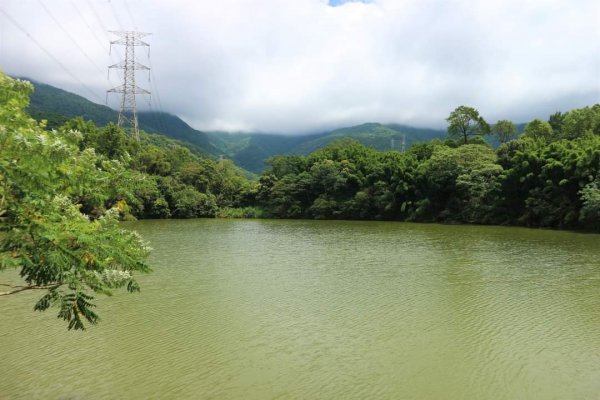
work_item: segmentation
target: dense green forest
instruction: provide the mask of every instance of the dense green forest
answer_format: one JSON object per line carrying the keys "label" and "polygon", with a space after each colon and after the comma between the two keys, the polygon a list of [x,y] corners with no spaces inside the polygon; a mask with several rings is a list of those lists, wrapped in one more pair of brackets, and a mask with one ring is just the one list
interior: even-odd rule
{"label": "dense green forest", "polygon": [[274,155],[294,154],[307,155],[316,150],[322,148],[335,141],[345,138],[352,138],[364,145],[381,151],[394,150],[400,150],[402,141],[405,140],[406,147],[421,141],[427,141],[445,136],[445,132],[441,130],[418,128],[396,124],[365,123],[357,126],[342,128],[327,132],[318,134],[291,136],[272,134],[229,134],[221,132],[209,132],[208,134],[218,148],[238,165],[252,172],[260,173],[269,167],[263,161]]}
{"label": "dense green forest", "polygon": [[89,214],[101,214],[104,210],[118,203],[124,218],[178,218],[215,217],[221,209],[240,206],[245,202],[244,197],[252,184],[244,171],[238,168],[229,160],[216,161],[162,136],[142,133],[140,143],[133,139],[112,123],[100,128],[90,121],[76,118],[67,122],[56,131],[58,135],[74,131],[82,133],[81,140],[77,143],[81,151],[92,150],[101,161],[100,168],[106,169],[113,177],[107,191],[99,199],[97,193],[93,198],[83,197],[80,201],[83,210]]}
{"label": "dense green forest", "polygon": [[488,145],[476,131],[472,136],[457,135],[457,139],[435,140],[414,145],[405,153],[394,151],[382,152],[349,139],[338,140],[306,156],[297,155],[275,156],[266,161],[270,165],[257,182],[249,180],[228,160],[214,161],[160,136],[144,134],[138,144],[112,124],[100,128],[79,118],[67,122],[57,132],[73,130],[83,133],[79,146],[81,150],[93,148],[106,161],[119,162],[120,168],[109,192],[99,202],[97,197],[80,199],[84,212],[98,214],[115,204],[119,204],[124,218],[183,218],[220,216],[337,219],[378,219],[412,221],[521,225],[535,227],[599,229],[600,209],[600,105],[551,116],[551,123],[538,120],[530,122],[519,139],[511,140],[516,134],[515,127],[502,141],[506,142],[496,149]]}
{"label": "dense green forest", "polygon": [[[448,116],[448,136],[445,140],[435,139],[436,131],[413,131],[413,139],[422,136],[427,140],[413,143],[405,153],[378,150],[401,130],[378,124],[370,124],[338,130],[311,140],[299,139],[293,146],[315,151],[306,155],[276,155],[265,160],[269,167],[256,182],[229,160],[216,161],[195,147],[159,135],[143,133],[139,144],[111,123],[101,127],[80,117],[68,120],[56,128],[55,134],[64,135],[71,131],[80,132],[79,150],[91,149],[115,177],[106,191],[76,199],[85,213],[100,216],[104,210],[118,204],[123,218],[185,218],[218,216],[337,219],[377,219],[411,221],[515,225],[596,230],[600,228],[600,104],[564,113],[556,112],[547,121],[535,120],[519,128],[509,120],[490,125],[474,108],[460,106]],[[232,134],[222,138],[220,146],[231,146],[231,151],[243,153],[255,151],[265,157],[270,153],[260,153],[262,148],[270,146],[285,152],[291,142],[286,138],[255,137]],[[488,141],[501,144],[495,150]]]}
{"label": "dense green forest", "polygon": [[[117,120],[118,112],[104,105],[94,103],[81,96],[69,92],[40,82],[32,81],[35,87],[26,111],[37,120],[46,120],[48,129],[58,128],[74,117],[81,117],[86,120],[90,120],[100,127]],[[141,129],[149,133],[159,133],[173,139],[183,141],[196,151],[210,155],[219,155],[223,151],[213,146],[207,134],[194,129],[179,118],[171,114],[159,112],[140,112],[138,116]]]}
{"label": "dense green forest", "polygon": [[[122,162],[99,155],[91,148],[79,148],[86,138],[80,132],[69,130],[47,132],[43,122],[38,123],[24,112],[32,87],[28,82],[10,79],[0,72],[0,270],[17,269],[22,282],[0,282],[0,286],[6,289],[0,296],[6,296],[26,291],[40,291],[44,293],[34,305],[35,310],[43,311],[52,306],[58,307],[58,317],[66,321],[69,329],[84,329],[86,323],[95,324],[99,318],[93,309],[94,294],[109,294],[115,289],[123,287],[132,293],[139,290],[134,273],[150,271],[145,261],[150,250],[138,234],[121,228],[118,221],[125,206],[123,191],[130,187],[132,179]],[[117,137],[122,133],[110,126],[102,132]],[[113,203],[114,207],[104,209],[107,203]],[[110,153],[115,146],[103,150]]]}
{"label": "dense green forest", "polygon": [[23,282],[0,282],[0,286],[9,290],[0,291],[0,297],[27,291],[40,291],[44,293],[34,305],[34,310],[43,311],[53,306],[58,308],[58,317],[66,321],[69,329],[84,329],[86,324],[95,324],[99,319],[93,302],[95,294],[110,294],[114,289],[125,288],[132,293],[139,290],[134,274],[151,270],[145,261],[150,249],[140,236],[119,226],[119,221],[134,218],[176,218],[215,217],[218,213],[240,205],[252,184],[246,177],[247,172],[235,167],[231,160],[215,161],[179,142],[157,135],[142,133],[140,142],[133,139],[111,122],[101,128],[80,117],[68,120],[56,129],[49,129],[46,120],[36,121],[25,112],[33,88],[29,82],[12,79],[0,73],[0,270],[17,269]]}
{"label": "dense green forest", "polygon": [[[395,124],[368,123],[356,126],[337,129],[333,131],[301,135],[291,135],[256,133],[202,132],[194,129],[177,116],[165,112],[139,112],[140,128],[149,133],[157,133],[182,142],[195,151],[211,156],[223,156],[234,161],[236,165],[254,173],[260,173],[268,166],[262,161],[274,155],[291,154],[301,154],[305,155],[334,141],[346,137],[352,137],[364,145],[381,150],[400,149],[402,138],[405,138],[407,147],[415,142],[426,141],[436,138],[443,138],[446,133],[442,130],[419,128]],[[86,120],[90,120],[100,127],[111,121],[116,121],[118,113],[106,106],[94,103],[80,96],[52,86],[38,82],[33,82],[35,86],[27,111],[37,120],[46,119],[48,128],[58,128],[72,118],[80,116]]]}
{"label": "dense green forest", "polygon": [[376,151],[351,140],[343,140],[306,156],[278,156],[268,160],[271,168],[260,177],[256,202],[272,216],[283,218],[350,219],[377,219],[411,221],[522,225],[533,227],[552,227],[600,230],[600,104],[564,113],[553,114],[547,122],[536,119],[527,124],[522,135],[516,140],[516,127],[509,127],[508,134],[500,139],[505,142],[495,150],[481,139],[481,134],[494,132],[489,126],[483,131],[473,130],[472,135],[455,134],[459,139],[436,140],[414,145],[405,153]]}
{"label": "dense green forest", "polygon": [[[139,143],[111,122],[103,127],[79,117],[69,119],[55,129],[49,129],[45,120],[37,121],[25,113],[33,87],[28,83],[0,75],[0,269],[19,268],[24,285],[0,284],[10,288],[0,296],[34,289],[46,291],[34,307],[42,311],[55,304],[70,329],[83,329],[86,321],[93,324],[99,319],[93,311],[93,293],[109,294],[115,288],[139,289],[132,273],[150,270],[144,262],[149,250],[139,235],[121,229],[116,221],[134,218],[255,217],[330,219],[361,219],[515,225],[577,229],[600,231],[600,104],[553,115],[546,121],[536,119],[528,123],[519,137],[517,127],[508,120],[489,125],[474,108],[460,106],[448,116],[449,138],[413,144],[406,152],[380,151],[348,138],[333,142],[307,155],[279,155],[266,160],[270,167],[257,179],[249,179],[248,174],[228,160],[217,161],[183,143],[159,135],[142,133]],[[502,144],[495,150],[482,137],[493,133]]]}

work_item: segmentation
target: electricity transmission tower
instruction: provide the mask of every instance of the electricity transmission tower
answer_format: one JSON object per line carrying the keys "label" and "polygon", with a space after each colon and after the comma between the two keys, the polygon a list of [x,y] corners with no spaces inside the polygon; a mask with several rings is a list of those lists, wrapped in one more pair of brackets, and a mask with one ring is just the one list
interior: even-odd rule
{"label": "electricity transmission tower", "polygon": [[146,33],[131,31],[109,31],[120,38],[110,42],[110,50],[113,44],[125,46],[125,59],[118,63],[108,66],[110,75],[110,69],[115,68],[123,70],[123,84],[107,91],[107,93],[118,93],[122,94],[121,98],[120,109],[118,120],[118,126],[124,128],[128,127],[132,129],[132,134],[137,141],[139,141],[139,131],[136,102],[136,94],[150,94],[150,92],[136,85],[135,74],[136,70],[150,70],[150,68],[136,61],[135,56],[135,46],[148,46],[148,53],[150,45],[141,39],[151,34]]}
{"label": "electricity transmission tower", "polygon": [[[401,143],[400,152],[404,153],[405,152],[406,144],[406,135],[404,134],[403,133]],[[390,142],[391,140],[391,149],[394,150],[396,146],[396,139],[395,137],[391,137]]]}

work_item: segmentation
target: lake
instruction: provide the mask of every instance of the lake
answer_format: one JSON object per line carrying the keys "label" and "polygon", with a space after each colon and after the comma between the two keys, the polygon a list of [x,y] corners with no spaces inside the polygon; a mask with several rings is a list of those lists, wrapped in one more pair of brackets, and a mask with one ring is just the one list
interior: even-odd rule
{"label": "lake", "polygon": [[600,235],[503,227],[454,226],[386,222],[235,220],[167,220],[127,223],[123,226],[138,230],[154,247],[150,260],[155,272],[138,278],[143,292],[134,295],[119,291],[112,298],[98,297],[98,310],[103,322],[85,332],[67,332],[65,323],[56,319],[57,309],[35,314],[31,308],[41,293],[26,293],[0,298],[0,399],[425,399],[600,399]]}

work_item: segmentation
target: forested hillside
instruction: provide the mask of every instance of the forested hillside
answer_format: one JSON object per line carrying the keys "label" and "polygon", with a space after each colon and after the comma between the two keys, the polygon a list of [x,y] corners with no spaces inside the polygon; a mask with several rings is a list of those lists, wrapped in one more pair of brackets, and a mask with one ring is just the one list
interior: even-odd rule
{"label": "forested hillside", "polygon": [[267,165],[264,161],[270,157],[276,155],[290,154],[305,155],[326,146],[333,141],[345,138],[351,138],[368,147],[383,151],[390,150],[400,150],[404,139],[406,149],[413,143],[429,141],[435,138],[443,138],[447,135],[445,131],[394,124],[367,123],[360,125],[342,128],[328,132],[306,135],[286,135],[255,133],[234,133],[208,132],[212,144],[220,149],[222,153],[233,160],[236,164],[250,171],[258,173],[266,169]]}
{"label": "forested hillside", "polygon": [[133,273],[150,271],[145,259],[150,250],[138,234],[120,228],[117,221],[138,218],[183,218],[214,217],[220,212],[246,204],[245,196],[252,188],[244,173],[229,160],[215,161],[165,136],[141,132],[139,143],[111,122],[99,127],[91,120],[76,117],[53,129],[46,126],[46,121],[37,121],[25,113],[33,87],[29,82],[11,79],[0,72],[0,269],[17,268],[24,281],[20,285],[4,284],[10,289],[0,295],[8,295],[25,290],[41,290],[43,295],[34,306],[34,310],[43,311],[54,305],[59,309],[58,316],[68,322],[68,329],[84,329],[86,324],[95,324],[100,319],[94,311],[94,294],[110,294],[113,289],[124,287],[131,292],[140,290]]}
{"label": "forested hillside", "polygon": [[[260,168],[250,152],[268,158],[269,168],[253,183],[229,160],[215,161],[160,135],[142,134],[142,143],[137,143],[111,123],[103,127],[81,118],[70,119],[57,129],[60,134],[76,131],[82,134],[76,143],[81,151],[94,149],[99,167],[114,175],[113,184],[91,196],[83,195],[76,201],[88,215],[101,215],[103,210],[119,204],[123,218],[177,218],[227,216],[269,216],[280,218],[376,219],[522,225],[596,230],[600,228],[600,104],[564,113],[555,113],[545,121],[536,119],[526,125],[517,140],[518,128],[508,120],[490,126],[477,114],[477,130],[462,130],[452,125],[452,114],[448,119],[450,132],[455,138],[424,140],[439,135],[439,131],[415,130],[410,133],[423,141],[411,145],[407,134],[407,152],[384,151],[388,140],[397,140],[402,130],[411,128],[368,124],[307,138],[237,134],[223,135],[218,143],[220,148],[247,158],[242,165]],[[503,144],[495,149],[482,139],[491,133]],[[460,106],[457,110],[477,112],[472,108]],[[313,147],[318,149],[308,154],[290,154],[310,151]],[[216,142],[217,133],[206,136]],[[174,116],[171,125],[176,126],[178,120]],[[273,152],[285,154],[270,157]]]}
{"label": "forested hillside", "polygon": [[[263,161],[272,156],[284,154],[306,154],[323,147],[335,140],[350,136],[366,146],[381,150],[401,150],[401,141],[405,139],[407,149],[412,143],[445,137],[446,131],[391,124],[370,123],[338,129],[328,132],[304,135],[290,135],[255,133],[202,132],[194,129],[178,117],[172,114],[156,112],[139,112],[140,128],[149,133],[156,133],[185,142],[193,146],[195,150],[214,156],[222,156],[233,160],[238,166],[255,173],[259,173],[268,167]],[[94,103],[82,97],[46,84],[35,82],[35,88],[27,111],[36,119],[47,119],[49,128],[57,128],[70,119],[79,116],[87,120],[92,120],[98,127],[117,120],[118,112],[106,106]]]}
{"label": "forested hillside", "polygon": [[[97,104],[77,95],[49,85],[33,81],[35,85],[27,111],[35,118],[39,120],[43,119],[48,120],[48,128],[58,128],[70,119],[77,117],[92,121],[100,127],[112,122],[116,123],[118,116],[118,112],[104,105]],[[183,141],[191,145],[198,151],[217,156],[222,152],[211,144],[207,135],[194,129],[178,117],[167,113],[155,112],[139,112],[138,116],[140,128],[149,133],[158,133],[170,138]]]}
{"label": "forested hillside", "polygon": [[81,117],[87,120],[92,120],[98,125],[105,125],[110,122],[117,122],[118,113],[107,106],[94,103],[88,100],[83,97],[49,85],[26,78],[22,78],[31,81],[34,85],[34,90],[31,95],[27,111],[31,116],[38,120],[44,119],[48,121],[47,127],[51,128],[55,128],[60,126],[70,119],[76,117]]}
{"label": "forested hillside", "polygon": [[411,221],[522,225],[533,227],[552,227],[600,230],[600,104],[595,106],[552,115],[548,122],[535,119],[527,124],[522,135],[517,140],[508,140],[495,150],[477,135],[472,138],[431,142],[414,145],[406,153],[380,152],[349,139],[338,141],[307,156],[290,155],[273,157],[268,162],[271,167],[261,175],[255,203],[276,218],[352,219],[378,219]]}
{"label": "forested hillside", "polygon": [[442,130],[438,130],[422,128],[416,128],[404,125],[392,124],[366,123],[361,125],[338,129],[305,141],[296,146],[292,149],[292,153],[297,154],[308,154],[311,152],[323,147],[332,142],[344,138],[352,138],[364,145],[381,151],[394,150],[401,150],[402,142],[404,139],[406,148],[416,142],[430,141],[435,138],[445,138],[446,132]]}
{"label": "forested hillside", "polygon": [[[149,250],[139,235],[120,229],[116,221],[137,218],[251,217],[388,220],[483,224],[499,224],[580,229],[600,232],[600,104],[553,115],[546,121],[532,120],[516,140],[517,127],[509,121],[499,121],[490,127],[474,108],[460,106],[449,115],[449,133],[457,138],[413,144],[407,152],[375,150],[347,137],[306,155],[281,155],[268,158],[269,169],[252,182],[229,160],[214,161],[164,136],[142,133],[139,143],[112,123],[101,126],[77,116],[50,131],[43,121],[32,119],[24,112],[32,88],[28,83],[0,76],[0,270],[17,267],[26,284],[12,287],[4,295],[31,289],[46,291],[33,308],[42,311],[55,304],[70,329],[84,329],[86,323],[94,324],[99,320],[92,302],[94,293],[108,293],[122,286],[133,292],[140,289],[132,273],[149,271],[145,261]],[[495,150],[481,136],[493,131],[503,144]],[[467,112],[474,116],[466,119],[452,116]]]}

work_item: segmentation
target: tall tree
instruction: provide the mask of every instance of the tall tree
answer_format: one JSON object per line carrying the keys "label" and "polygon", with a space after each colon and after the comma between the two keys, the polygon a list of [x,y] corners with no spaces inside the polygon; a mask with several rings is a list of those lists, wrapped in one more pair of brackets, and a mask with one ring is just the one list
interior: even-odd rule
{"label": "tall tree", "polygon": [[548,141],[552,140],[554,136],[554,132],[550,123],[543,121],[539,119],[534,119],[526,125],[523,131],[523,136],[532,138],[537,140],[541,140]]}
{"label": "tall tree", "polygon": [[513,139],[517,136],[518,131],[516,125],[512,121],[508,120],[499,120],[492,128],[491,132],[498,137],[500,143],[505,143]]}
{"label": "tall tree", "polygon": [[559,135],[562,133],[562,128],[566,114],[564,114],[559,111],[558,111],[549,116],[548,122],[552,128],[555,133]]}
{"label": "tall tree", "polygon": [[110,294],[112,289],[126,287],[131,293],[140,289],[134,278],[134,272],[145,272],[150,269],[145,262],[149,249],[136,233],[122,229],[118,224],[119,208],[113,208],[94,219],[81,212],[80,198],[104,198],[108,195],[101,193],[112,179],[110,172],[98,168],[100,161],[92,149],[80,151],[78,146],[82,138],[79,132],[48,132],[39,124],[24,113],[32,87],[28,82],[11,79],[0,72],[0,269],[18,269],[22,282],[0,282],[7,290],[0,292],[0,296],[15,295],[24,291],[40,291],[44,293],[33,309],[43,311],[52,306],[59,308],[58,317],[66,321],[69,329],[84,329],[86,323],[95,324],[99,318],[93,310],[93,294]]}
{"label": "tall tree", "polygon": [[465,144],[467,144],[469,137],[481,136],[490,134],[490,128],[487,122],[480,115],[478,111],[474,108],[466,106],[460,106],[451,112],[449,116],[446,120],[449,124],[448,131],[450,137],[454,137],[463,138]]}

